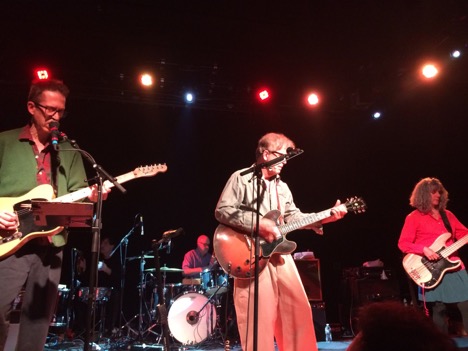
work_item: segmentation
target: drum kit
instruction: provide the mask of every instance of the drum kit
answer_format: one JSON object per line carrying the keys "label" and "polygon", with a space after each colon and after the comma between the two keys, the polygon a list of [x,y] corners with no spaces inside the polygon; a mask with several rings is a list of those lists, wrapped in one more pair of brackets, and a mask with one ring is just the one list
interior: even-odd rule
{"label": "drum kit", "polygon": [[[222,330],[224,329],[221,319],[227,320],[228,316],[222,316],[222,311],[225,304],[233,300],[227,297],[229,290],[229,276],[219,267],[204,271],[196,277],[187,277],[176,283],[168,283],[168,275],[174,276],[184,273],[182,269],[164,266],[160,267],[162,281],[163,301],[158,296],[158,286],[154,276],[156,272],[155,268],[144,269],[144,262],[140,267],[139,301],[140,305],[140,311],[122,327],[139,337],[144,339],[151,335],[156,337],[156,341],[160,343],[162,336],[162,323],[166,322],[172,338],[184,345],[194,345],[211,340],[224,342]],[[160,313],[162,304],[167,312],[167,321],[163,321],[164,317]],[[128,260],[151,258],[153,256],[144,255],[128,258]],[[138,330],[131,327],[133,320],[138,320]],[[233,308],[226,308],[225,311],[233,312]]]}
{"label": "drum kit", "polygon": [[[230,284],[228,275],[219,267],[204,271],[196,277],[187,277],[176,283],[166,283],[169,274],[173,278],[183,273],[182,269],[164,266],[160,268],[163,290],[163,302],[158,295],[158,288],[154,275],[156,268],[144,269],[144,261],[140,265],[139,304],[139,313],[127,321],[122,321],[118,337],[122,337],[125,330],[127,331],[127,338],[142,341],[160,343],[163,336],[162,324],[166,323],[169,330],[171,339],[185,345],[197,345],[203,342],[223,342],[227,334],[227,321],[233,319],[234,310],[230,293]],[[60,285],[54,314],[50,324],[50,330],[51,334],[58,334],[74,328],[70,325],[76,322],[76,308],[80,309],[88,303],[89,293],[89,288],[84,286],[70,289],[65,285]],[[103,338],[106,312],[106,305],[112,293],[112,288],[96,287],[94,292],[97,312],[95,311],[95,329],[99,336],[99,340]],[[127,258],[127,261],[151,259],[151,254]],[[161,305],[165,305],[166,321],[161,314]],[[134,321],[138,321],[136,327]]]}

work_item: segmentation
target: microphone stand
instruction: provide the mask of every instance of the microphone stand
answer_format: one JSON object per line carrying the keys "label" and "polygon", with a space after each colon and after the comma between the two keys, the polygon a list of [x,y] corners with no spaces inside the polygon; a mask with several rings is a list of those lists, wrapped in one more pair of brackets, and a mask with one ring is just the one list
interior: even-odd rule
{"label": "microphone stand", "polygon": [[158,241],[154,240],[152,242],[152,248],[154,256],[156,278],[157,280],[157,285],[158,299],[159,303],[157,307],[160,317],[160,321],[162,329],[164,349],[166,351],[170,351],[170,337],[168,323],[168,315],[167,311],[165,298],[163,290],[163,285],[161,273],[160,268],[160,264],[159,251],[166,247],[162,244],[166,243],[167,246],[167,242],[164,238]]}
{"label": "microphone stand", "polygon": [[267,168],[276,164],[292,158],[302,153],[303,151],[299,149],[288,151],[288,154],[282,155],[264,163],[256,164],[240,173],[241,176],[251,173],[253,173],[252,178],[256,178],[256,190],[257,194],[256,205],[257,206],[256,213],[256,226],[253,235],[255,243],[255,252],[254,261],[255,265],[254,270],[254,319],[253,342],[253,350],[256,351],[258,346],[258,309],[259,287],[259,263],[261,258],[259,253],[260,249],[259,227],[260,221],[260,211],[261,201],[260,194],[262,175],[262,169]]}
{"label": "microphone stand", "polygon": [[81,153],[87,161],[91,163],[97,174],[97,201],[95,207],[95,214],[93,219],[92,230],[91,259],[91,265],[89,281],[89,289],[86,322],[85,336],[84,351],[88,351],[90,346],[90,341],[92,330],[93,311],[95,310],[95,300],[96,298],[95,289],[97,285],[98,258],[100,242],[100,234],[102,226],[102,193],[103,179],[107,180],[111,183],[124,194],[128,191],[120,184],[107,172],[99,165],[95,161],[93,157],[89,153],[84,150],[80,149],[78,145],[74,140],[69,140],[64,133],[63,138],[68,140],[74,149],[60,149],[60,151],[77,151]]}
{"label": "microphone stand", "polygon": [[128,245],[128,239],[135,231],[136,226],[134,225],[128,233],[123,237],[119,243],[110,254],[109,257],[113,257],[112,256],[116,251],[116,250],[120,248],[120,261],[121,267],[120,288],[119,311],[120,311],[119,316],[119,337],[121,332],[123,312],[123,301],[125,284],[126,270],[127,253]]}

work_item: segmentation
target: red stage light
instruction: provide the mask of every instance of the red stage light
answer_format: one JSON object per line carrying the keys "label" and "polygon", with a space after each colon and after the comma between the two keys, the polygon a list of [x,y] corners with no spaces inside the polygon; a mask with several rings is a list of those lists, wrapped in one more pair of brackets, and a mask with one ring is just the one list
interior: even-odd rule
{"label": "red stage light", "polygon": [[270,94],[268,90],[266,89],[261,89],[258,93],[258,97],[261,102],[265,102],[270,99]]}
{"label": "red stage light", "polygon": [[37,79],[41,80],[45,80],[49,78],[49,75],[47,70],[45,69],[40,69],[36,70]]}

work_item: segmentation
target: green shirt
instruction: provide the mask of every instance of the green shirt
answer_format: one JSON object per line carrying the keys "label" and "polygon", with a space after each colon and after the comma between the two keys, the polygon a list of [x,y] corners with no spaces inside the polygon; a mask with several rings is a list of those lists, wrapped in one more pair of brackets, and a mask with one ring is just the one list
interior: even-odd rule
{"label": "green shirt", "polygon": [[[0,133],[0,197],[17,197],[25,194],[34,188],[39,185],[37,181],[37,164],[32,146],[33,141],[29,138],[20,138],[26,131],[30,136],[29,129],[29,125],[25,127],[7,131]],[[81,154],[73,149],[69,142],[65,141],[60,143],[60,149],[59,153],[60,163],[57,173],[57,185],[56,183],[57,196],[61,196],[80,189],[87,186],[86,178],[86,174]],[[66,242],[66,234],[65,231],[53,237],[53,244],[56,246],[63,246]],[[65,149],[69,149],[74,151],[65,151]]]}

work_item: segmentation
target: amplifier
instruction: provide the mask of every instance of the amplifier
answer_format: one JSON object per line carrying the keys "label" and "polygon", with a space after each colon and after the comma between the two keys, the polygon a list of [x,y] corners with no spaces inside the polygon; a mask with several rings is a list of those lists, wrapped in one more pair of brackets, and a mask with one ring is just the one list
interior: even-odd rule
{"label": "amplifier", "polygon": [[320,263],[319,259],[296,259],[295,262],[309,301],[322,301],[322,291],[320,273]]}
{"label": "amplifier", "polygon": [[317,340],[318,341],[325,341],[325,331],[326,319],[325,302],[314,302],[310,302],[312,308],[314,328]]}

